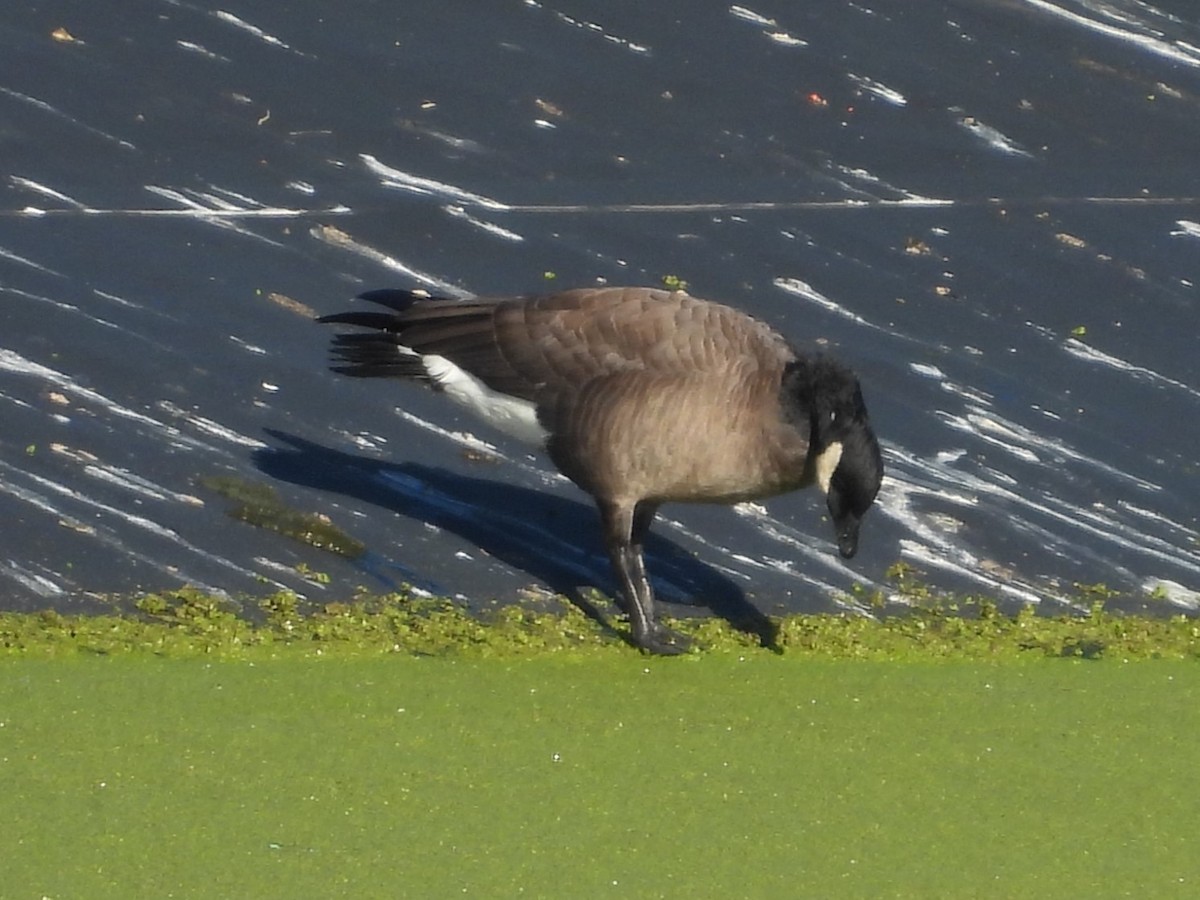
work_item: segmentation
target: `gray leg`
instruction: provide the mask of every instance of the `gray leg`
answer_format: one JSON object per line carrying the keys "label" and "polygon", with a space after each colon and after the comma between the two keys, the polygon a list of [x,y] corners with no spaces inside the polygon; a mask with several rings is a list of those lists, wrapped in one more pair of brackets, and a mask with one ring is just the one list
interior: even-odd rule
{"label": "gray leg", "polygon": [[598,501],[603,524],[605,542],[614,574],[628,604],[633,642],[646,652],[669,655],[685,652],[688,648],[687,639],[658,623],[652,590],[646,574],[642,550],[643,541],[657,509],[657,504],[641,503],[635,507],[604,501]]}

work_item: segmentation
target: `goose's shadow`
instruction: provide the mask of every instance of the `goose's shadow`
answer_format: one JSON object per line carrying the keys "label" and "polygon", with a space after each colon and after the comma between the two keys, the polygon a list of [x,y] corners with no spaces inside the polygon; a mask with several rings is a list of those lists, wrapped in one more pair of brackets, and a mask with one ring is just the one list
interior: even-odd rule
{"label": "goose's shadow", "polygon": [[[595,586],[614,598],[618,595],[601,543],[599,517],[592,504],[496,480],[463,476],[440,468],[414,463],[387,463],[331,449],[290,434],[268,429],[268,434],[279,444],[254,452],[255,466],[269,477],[358,499],[452,532],[508,566],[524,571],[555,593],[561,594],[605,627],[610,627],[604,615],[589,601],[581,587]],[[665,602],[707,608],[739,629],[757,636],[766,647],[775,644],[775,625],[748,600],[738,585],[667,538],[652,532],[645,543],[647,566],[657,594]],[[393,566],[408,573],[408,565]]]}

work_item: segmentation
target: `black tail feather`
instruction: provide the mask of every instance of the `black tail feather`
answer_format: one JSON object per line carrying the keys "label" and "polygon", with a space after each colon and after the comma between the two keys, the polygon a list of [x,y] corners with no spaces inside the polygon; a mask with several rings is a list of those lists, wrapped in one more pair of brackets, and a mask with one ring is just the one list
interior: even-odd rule
{"label": "black tail feather", "polygon": [[428,381],[428,376],[419,356],[402,348],[396,336],[386,332],[376,331],[364,333],[335,335],[331,343],[331,369],[337,373],[355,377],[394,377]]}
{"label": "black tail feather", "polygon": [[335,313],[318,317],[316,321],[323,324],[347,325],[370,330],[362,332],[338,333],[331,340],[331,370],[352,377],[398,377],[428,382],[429,378],[419,355],[408,349],[401,335],[411,324],[409,320],[416,305],[436,302],[457,304],[410,290],[396,289],[379,289],[360,294],[358,298],[387,308],[391,312],[375,311],[355,311]]}
{"label": "black tail feather", "polygon": [[359,294],[357,299],[378,304],[400,313],[405,312],[416,303],[433,300],[441,300],[445,298],[438,298],[408,290],[400,289],[378,289]]}
{"label": "black tail feather", "polygon": [[361,311],[363,312],[345,312],[326,315],[316,318],[317,322],[323,324],[343,324],[382,330],[394,329],[396,322],[396,316],[392,313]]}

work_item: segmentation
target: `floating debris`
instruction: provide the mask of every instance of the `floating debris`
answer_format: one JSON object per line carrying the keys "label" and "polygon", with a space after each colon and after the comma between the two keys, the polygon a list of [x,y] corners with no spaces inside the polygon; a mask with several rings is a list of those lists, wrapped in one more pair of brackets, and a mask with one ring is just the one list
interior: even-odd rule
{"label": "floating debris", "polygon": [[1055,235],[1056,240],[1063,244],[1076,249],[1085,249],[1088,245],[1086,241],[1076,236],[1066,233],[1060,232]]}
{"label": "floating debris", "polygon": [[268,292],[266,295],[267,299],[274,303],[295,314],[307,318],[315,318],[317,314],[316,311],[307,305],[288,296],[277,292]]}
{"label": "floating debris", "polygon": [[203,486],[233,501],[234,505],[228,512],[231,518],[287,536],[313,547],[331,552],[350,559],[360,558],[366,551],[365,545],[336,527],[326,515],[294,510],[286,505],[272,486],[259,482],[254,482],[231,475],[202,476],[199,481]]}

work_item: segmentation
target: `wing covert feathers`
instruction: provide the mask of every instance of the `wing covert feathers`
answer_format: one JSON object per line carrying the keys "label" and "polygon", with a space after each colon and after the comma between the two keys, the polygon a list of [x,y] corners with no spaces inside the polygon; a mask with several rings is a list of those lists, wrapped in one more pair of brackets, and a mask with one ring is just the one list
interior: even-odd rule
{"label": "wing covert feathers", "polygon": [[352,312],[325,316],[319,321],[374,329],[369,335],[338,335],[334,345],[335,360],[347,374],[413,376],[414,360],[396,363],[401,347],[419,354],[439,354],[477,377],[493,390],[539,403],[551,396],[574,392],[593,379],[618,372],[641,371],[662,375],[728,374],[732,368],[778,373],[795,355],[784,339],[766,325],[729,307],[693,298],[683,293],[645,288],[598,288],[521,298],[462,301],[428,298],[402,290],[371,291],[361,297],[393,312]]}

